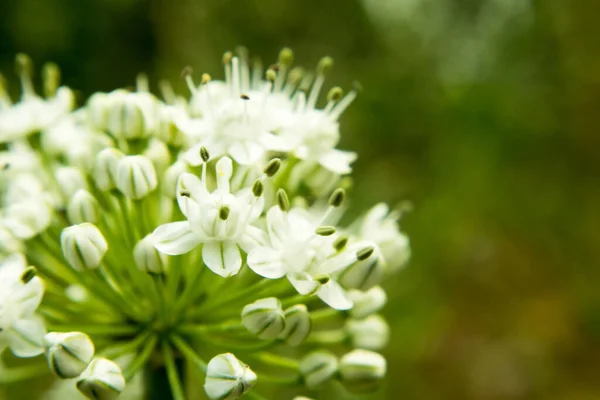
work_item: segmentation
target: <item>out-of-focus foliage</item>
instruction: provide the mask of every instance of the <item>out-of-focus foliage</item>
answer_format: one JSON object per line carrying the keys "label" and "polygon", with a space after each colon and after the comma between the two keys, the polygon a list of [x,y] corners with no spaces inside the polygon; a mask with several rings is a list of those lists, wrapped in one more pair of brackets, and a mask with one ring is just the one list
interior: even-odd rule
{"label": "out-of-focus foliage", "polygon": [[219,77],[221,52],[241,44],[270,63],[283,45],[292,47],[303,66],[313,64],[323,55],[332,55],[337,63],[328,84],[348,87],[358,79],[365,90],[343,119],[343,148],[358,150],[361,156],[355,167],[354,197],[356,209],[366,208],[368,199],[382,198],[392,203],[410,199],[415,209],[402,220],[413,244],[413,258],[408,268],[387,284],[391,299],[387,311],[394,337],[386,353],[390,370],[386,387],[379,394],[380,398],[429,399],[499,399],[590,400],[600,398],[600,128],[600,23],[600,4],[583,0],[337,0],[333,1],[229,0],[3,0],[0,4],[0,70],[10,73],[15,52],[27,52],[38,64],[51,59],[61,65],[65,83],[81,91],[80,102],[93,91],[134,84],[136,72],[147,71],[155,85],[160,78],[169,78],[181,93],[185,90],[178,73],[186,65]]}

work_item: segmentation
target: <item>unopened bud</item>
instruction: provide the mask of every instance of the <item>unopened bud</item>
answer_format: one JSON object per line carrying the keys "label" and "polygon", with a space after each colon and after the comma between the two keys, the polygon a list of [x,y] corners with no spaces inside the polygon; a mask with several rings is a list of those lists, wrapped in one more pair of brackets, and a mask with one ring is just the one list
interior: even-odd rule
{"label": "unopened bud", "polygon": [[94,355],[94,345],[91,340],[86,334],[79,332],[59,333],[53,332],[45,335],[46,352],[45,352],[50,370],[58,377],[64,379],[68,379],[78,377],[89,365]]}
{"label": "unopened bud", "polygon": [[152,240],[152,234],[149,234],[137,243],[133,252],[135,262],[138,268],[143,271],[150,274],[164,274],[165,272],[166,259],[164,255],[156,250]]}
{"label": "unopened bud", "polygon": [[312,322],[306,306],[303,304],[298,304],[285,310],[285,328],[278,338],[284,339],[289,346],[299,346],[308,336],[312,329]]}
{"label": "unopened bud", "polygon": [[368,350],[357,349],[343,356],[340,361],[340,373],[341,381],[345,387],[354,392],[366,392],[374,390],[385,376],[387,367],[385,358],[379,354]]}
{"label": "unopened bud", "polygon": [[247,365],[243,363],[230,353],[225,353],[214,357],[208,362],[204,388],[207,395],[211,400],[223,400],[236,399],[250,390],[256,382],[257,378],[256,374]]}
{"label": "unopened bud", "polygon": [[261,339],[270,339],[275,338],[282,333],[285,327],[285,318],[280,301],[276,298],[272,297],[258,300],[255,302],[245,306],[242,311],[242,324],[252,333],[256,335]]}
{"label": "unopened bud", "polygon": [[386,321],[379,315],[375,314],[361,320],[349,319],[346,323],[345,329],[349,336],[352,343],[353,347],[369,350],[380,350],[388,344],[389,340],[390,329]]}
{"label": "unopened bud", "polygon": [[125,387],[125,380],[122,374],[120,367],[112,361],[102,358],[95,358],[90,364],[76,383],[78,390],[88,398],[94,400],[113,400],[118,397]]}
{"label": "unopened bud", "polygon": [[357,290],[350,290],[348,294],[350,298],[354,303],[354,307],[349,312],[351,317],[358,319],[364,318],[381,310],[387,301],[387,296],[384,290],[379,286],[375,286],[365,292]]}
{"label": "unopened bud", "polygon": [[318,350],[310,353],[303,358],[300,362],[299,370],[303,378],[304,383],[308,389],[313,389],[330,380],[338,371],[338,359],[333,353],[323,350]]}
{"label": "unopened bud", "polygon": [[154,167],[150,160],[144,156],[136,155],[123,157],[119,162],[117,170],[117,188],[124,194],[131,199],[138,200],[143,198],[156,188],[158,183]]}
{"label": "unopened bud", "polygon": [[78,224],[86,222],[96,223],[98,219],[99,205],[95,197],[86,190],[79,189],[69,201],[67,208],[67,217],[72,224]]}
{"label": "unopened bud", "polygon": [[64,256],[70,266],[77,270],[98,268],[108,248],[108,244],[102,234],[96,226],[90,223],[83,223],[65,228],[62,232],[61,237],[61,248]]}
{"label": "unopened bud", "polygon": [[117,169],[119,162],[126,155],[114,148],[108,148],[99,152],[96,157],[93,171],[93,175],[96,185],[100,190],[109,191],[116,188]]}

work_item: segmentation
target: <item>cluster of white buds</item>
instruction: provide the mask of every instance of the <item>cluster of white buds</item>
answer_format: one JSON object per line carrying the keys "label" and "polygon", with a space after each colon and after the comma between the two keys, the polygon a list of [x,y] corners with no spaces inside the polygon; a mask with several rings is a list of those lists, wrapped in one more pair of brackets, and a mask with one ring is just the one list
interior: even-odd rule
{"label": "cluster of white buds", "polygon": [[[245,49],[223,55],[224,79],[220,82],[203,73],[199,86],[194,83],[190,68],[183,72],[192,96],[176,96],[168,83],[161,83],[162,99],[150,93],[147,77],[139,76],[136,90],[118,89],[109,93],[97,93],[75,111],[71,90],[59,87],[58,70],[53,64],[44,68],[44,99],[33,92],[32,63],[25,55],[16,57],[24,95],[14,104],[0,79],[0,353],[8,348],[17,357],[32,357],[45,353],[49,372],[61,380],[75,379],[75,387],[89,399],[115,399],[143,373],[168,381],[171,399],[187,399],[187,390],[203,386],[184,384],[183,379],[200,374],[204,380],[203,390],[209,399],[264,398],[258,392],[270,382],[287,383],[302,400],[304,391],[317,398],[322,387],[337,380],[351,391],[373,391],[386,373],[386,361],[379,353],[389,340],[389,327],[379,313],[388,299],[381,284],[385,277],[405,264],[410,254],[408,240],[397,225],[404,209],[393,211],[381,203],[346,227],[338,223],[347,206],[345,184],[356,154],[336,148],[340,137],[339,118],[357,96],[357,89],[332,88],[320,108],[325,77],[334,62],[326,56],[312,73],[293,66],[293,52],[283,49],[276,64],[263,71],[259,62],[251,65]],[[0,376],[0,383],[19,380],[40,372],[37,364],[31,371],[8,365],[9,374]],[[144,379],[149,387],[161,379]],[[157,399],[150,389],[144,398]],[[196,367],[196,373],[182,369]]]}

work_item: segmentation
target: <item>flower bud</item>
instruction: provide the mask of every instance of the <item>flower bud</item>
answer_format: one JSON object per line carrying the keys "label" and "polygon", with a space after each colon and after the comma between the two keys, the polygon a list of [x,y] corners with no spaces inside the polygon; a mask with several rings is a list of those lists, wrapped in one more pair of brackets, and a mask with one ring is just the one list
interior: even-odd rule
{"label": "flower bud", "polygon": [[372,315],[362,320],[349,319],[346,323],[345,328],[353,345],[352,347],[370,350],[379,350],[385,347],[389,341],[389,334],[390,330],[386,321],[379,315]]}
{"label": "flower bud", "polygon": [[368,290],[380,282],[383,274],[383,265],[380,259],[380,253],[374,246],[368,246],[360,249],[355,253],[356,261],[346,268],[337,279],[345,288],[350,289]]}
{"label": "flower bud", "polygon": [[61,237],[61,248],[64,256],[70,266],[77,270],[98,268],[108,248],[108,244],[99,229],[94,225],[90,223],[83,223],[65,228],[62,232]]}
{"label": "flower bud", "polygon": [[356,392],[363,392],[370,391],[376,388],[378,384],[384,377],[386,373],[386,361],[384,357],[377,353],[366,350],[357,349],[343,356],[340,361],[340,370],[341,382],[350,390]]}
{"label": "flower bud", "polygon": [[143,155],[150,159],[154,166],[155,170],[161,172],[166,170],[169,166],[171,162],[171,156],[168,148],[165,143],[158,139],[152,139],[149,143],[147,148],[143,153]]}
{"label": "flower bud", "polygon": [[349,309],[350,316],[356,319],[361,319],[366,317],[381,310],[387,301],[387,296],[384,290],[380,286],[376,286],[364,292],[357,290],[350,290],[348,294],[350,298],[354,303],[354,307],[350,310]]}
{"label": "flower bud", "polygon": [[165,256],[157,251],[152,242],[152,235],[149,234],[137,243],[134,249],[134,260],[138,268],[143,271],[150,274],[164,274],[166,262]]}
{"label": "flower bud", "polygon": [[289,346],[298,346],[307,338],[311,331],[312,327],[312,322],[306,306],[303,304],[298,304],[285,310],[285,328],[278,338],[284,339]]}
{"label": "flower bud", "polygon": [[106,125],[107,121],[107,113],[110,102],[110,96],[106,93],[99,92],[92,95],[87,102],[87,106],[88,116],[91,123],[95,128],[101,130],[105,130]]}
{"label": "flower bud", "polygon": [[261,339],[270,339],[275,338],[282,333],[286,324],[285,318],[280,301],[276,298],[272,297],[258,300],[255,302],[245,306],[242,311],[242,324],[252,333],[256,335]]}
{"label": "flower bud", "polygon": [[17,239],[29,239],[46,230],[51,222],[51,210],[47,203],[40,199],[35,199],[23,199],[22,201],[11,204],[4,209],[5,217],[3,221],[4,227],[8,229]]}
{"label": "flower bud", "polygon": [[86,179],[82,172],[79,168],[73,167],[60,167],[55,171],[56,180],[60,189],[61,193],[65,199],[69,199],[79,190],[83,189],[87,189]]}
{"label": "flower bud", "polygon": [[85,190],[81,189],[76,191],[72,198],[70,200],[67,206],[67,214],[69,221],[73,224],[78,224],[86,222],[95,223],[98,219],[99,205],[95,197]]}
{"label": "flower bud", "polygon": [[246,365],[240,361],[232,353],[225,353],[214,357],[208,362],[204,388],[206,393],[211,400],[224,400],[235,399],[241,396],[250,390],[256,382],[257,378],[256,374]]}
{"label": "flower bud", "polygon": [[50,370],[56,375],[63,379],[74,378],[78,376],[87,368],[93,357],[95,349],[91,340],[86,334],[79,332],[59,333],[53,332],[46,335],[44,340],[46,345],[46,356]]}
{"label": "flower bud", "polygon": [[158,183],[155,170],[150,160],[144,156],[136,155],[134,156],[126,156],[120,160],[117,167],[116,184],[118,189],[129,198],[136,200],[142,199],[144,197],[156,188]]}
{"label": "flower bud", "polygon": [[93,171],[93,175],[96,185],[100,190],[107,191],[114,189],[116,186],[117,169],[119,162],[125,155],[120,151],[114,148],[108,148],[101,151],[97,154]]}
{"label": "flower bud", "polygon": [[145,92],[136,92],[132,93],[121,90],[119,90],[109,93],[109,101],[106,113],[106,129],[113,137],[118,138],[133,139],[144,138],[156,132],[159,126],[158,111],[156,100],[153,95]]}
{"label": "flower bud", "polygon": [[91,362],[86,370],[82,374],[76,385],[79,391],[88,398],[94,400],[113,400],[118,397],[125,387],[125,380],[122,374],[120,367],[112,361],[102,358],[95,358]]}
{"label": "flower bud", "polygon": [[333,353],[323,350],[317,350],[308,354],[301,360],[299,368],[305,384],[310,389],[315,388],[329,380],[335,375],[338,369],[338,359]]}

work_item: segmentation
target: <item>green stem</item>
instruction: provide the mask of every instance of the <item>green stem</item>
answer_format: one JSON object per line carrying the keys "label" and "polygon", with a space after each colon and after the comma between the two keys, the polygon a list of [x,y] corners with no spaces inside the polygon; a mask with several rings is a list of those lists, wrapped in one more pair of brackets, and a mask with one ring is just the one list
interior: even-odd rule
{"label": "green stem", "polygon": [[18,382],[24,380],[30,379],[49,373],[48,365],[44,363],[45,364],[38,364],[22,366],[21,367],[5,368],[0,369],[0,384],[8,384]]}
{"label": "green stem", "polygon": [[124,372],[124,376],[127,382],[139,371],[150,358],[156,346],[158,340],[156,335],[152,335],[146,342],[144,346],[141,351],[128,366]]}
{"label": "green stem", "polygon": [[194,351],[192,347],[187,344],[180,336],[176,334],[171,334],[171,341],[179,350],[182,354],[186,357],[204,373],[206,373],[207,369],[207,363]]}
{"label": "green stem", "polygon": [[162,345],[163,354],[165,358],[165,364],[168,378],[174,400],[185,400],[184,392],[175,361],[171,346],[165,341]]}

